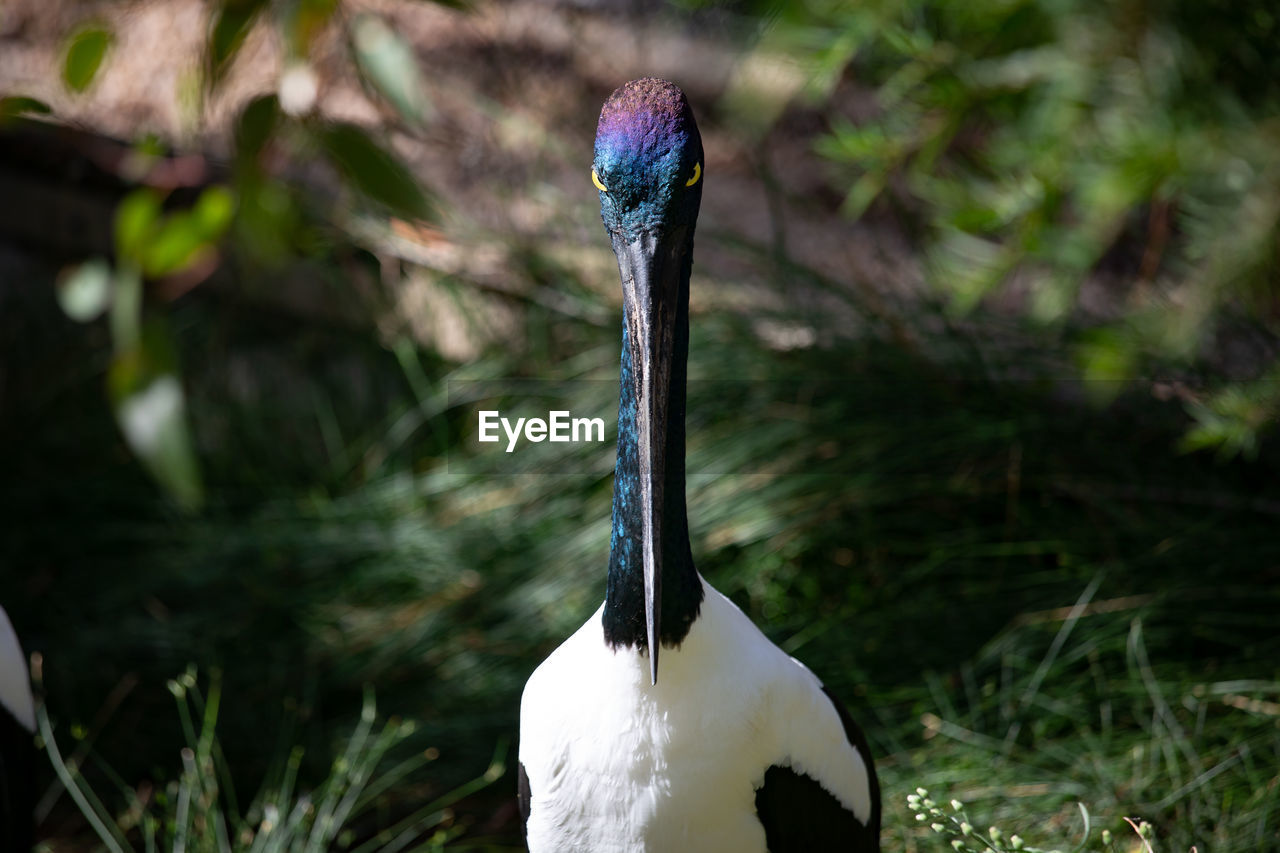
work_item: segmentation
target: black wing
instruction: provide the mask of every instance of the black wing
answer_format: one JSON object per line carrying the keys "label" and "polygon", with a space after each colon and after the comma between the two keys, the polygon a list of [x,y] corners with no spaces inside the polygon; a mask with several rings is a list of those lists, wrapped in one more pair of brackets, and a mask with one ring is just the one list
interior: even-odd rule
{"label": "black wing", "polygon": [[874,853],[879,850],[879,835],[881,816],[880,790],[867,740],[842,703],[824,687],[823,691],[838,712],[849,742],[859,753],[867,769],[872,812],[867,823],[863,824],[817,781],[788,767],[773,765],[766,771],[764,783],[756,794],[756,811],[766,833],[767,849],[772,853],[795,853],[799,851],[840,850],[856,853]]}
{"label": "black wing", "polygon": [[519,808],[522,819],[522,835],[527,839],[527,824],[530,813],[531,801],[531,795],[529,781],[526,771],[522,762],[518,764],[518,796]]}
{"label": "black wing", "polygon": [[35,750],[32,733],[23,726],[5,708],[0,708],[0,849],[25,853],[31,850],[34,842],[35,781],[34,776]]}

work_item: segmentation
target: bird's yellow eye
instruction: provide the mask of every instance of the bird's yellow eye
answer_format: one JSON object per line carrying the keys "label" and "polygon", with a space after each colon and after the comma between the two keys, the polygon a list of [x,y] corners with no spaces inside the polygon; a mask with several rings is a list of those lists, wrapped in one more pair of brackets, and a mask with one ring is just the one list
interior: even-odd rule
{"label": "bird's yellow eye", "polygon": [[695,185],[699,180],[701,176],[701,163],[696,161],[692,177],[684,184],[688,187]]}
{"label": "bird's yellow eye", "polygon": [[602,192],[608,192],[607,188],[601,181],[594,167],[591,174],[593,184]]}

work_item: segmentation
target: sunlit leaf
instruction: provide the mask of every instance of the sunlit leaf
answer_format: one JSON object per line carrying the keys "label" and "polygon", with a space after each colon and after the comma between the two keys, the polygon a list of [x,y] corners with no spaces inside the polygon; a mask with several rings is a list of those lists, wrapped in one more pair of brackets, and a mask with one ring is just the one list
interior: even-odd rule
{"label": "sunlit leaf", "polygon": [[235,209],[235,199],[233,194],[228,188],[221,186],[211,186],[204,190],[193,209],[196,222],[207,240],[215,240],[221,237],[229,225]]}
{"label": "sunlit leaf", "polygon": [[10,118],[31,114],[46,115],[51,112],[50,106],[44,102],[37,99],[25,96],[10,96],[0,98],[0,123]]}
{"label": "sunlit leaf", "polygon": [[240,49],[258,15],[266,5],[265,0],[224,0],[217,12],[209,36],[207,47],[209,86],[215,86],[224,75],[230,61]]}
{"label": "sunlit leaf", "polygon": [[105,259],[94,258],[66,271],[57,284],[57,295],[60,306],[70,318],[79,322],[89,322],[104,314],[111,301],[112,269]]}
{"label": "sunlit leaf", "polygon": [[353,32],[356,55],[361,70],[382,96],[386,98],[405,119],[413,123],[420,123],[427,117],[430,106],[425,95],[425,85],[412,47],[381,19],[373,15],[362,15],[355,21]]}
{"label": "sunlit leaf", "polygon": [[117,255],[122,259],[137,264],[141,263],[146,247],[156,228],[161,215],[161,198],[155,191],[144,188],[132,192],[122,200],[117,208],[115,219],[115,238]]}
{"label": "sunlit leaf", "polygon": [[94,26],[82,29],[72,36],[67,48],[63,70],[63,79],[68,88],[80,93],[89,87],[100,67],[106,53],[113,40],[111,32],[102,28]]}
{"label": "sunlit leaf", "polygon": [[188,509],[197,509],[202,500],[202,487],[186,421],[185,402],[180,383],[173,374],[165,374],[155,379],[136,392],[126,396],[117,402],[116,411],[117,419],[130,447],[160,484]]}
{"label": "sunlit leaf", "polygon": [[167,330],[160,322],[152,320],[135,346],[116,353],[108,373],[108,386],[117,421],[129,447],[159,484],[187,510],[198,509],[203,499],[203,486],[188,424],[184,392],[176,372],[176,359]]}
{"label": "sunlit leaf", "polygon": [[1214,392],[1206,400],[1188,405],[1188,412],[1197,423],[1183,438],[1181,448],[1184,452],[1205,449],[1217,449],[1219,456],[1226,459],[1240,454],[1250,459],[1257,454],[1259,434],[1271,427],[1280,415],[1280,368],[1273,367],[1267,374],[1256,380],[1231,384]]}
{"label": "sunlit leaf", "polygon": [[143,270],[148,276],[156,278],[180,272],[197,263],[210,248],[209,242],[199,221],[193,212],[184,211],[170,215],[165,219],[145,248],[143,259]]}
{"label": "sunlit leaf", "polygon": [[424,218],[429,215],[430,207],[427,198],[411,173],[395,156],[380,146],[361,128],[348,124],[326,125],[318,131],[317,136],[328,157],[364,195],[388,208],[398,215],[410,218]]}

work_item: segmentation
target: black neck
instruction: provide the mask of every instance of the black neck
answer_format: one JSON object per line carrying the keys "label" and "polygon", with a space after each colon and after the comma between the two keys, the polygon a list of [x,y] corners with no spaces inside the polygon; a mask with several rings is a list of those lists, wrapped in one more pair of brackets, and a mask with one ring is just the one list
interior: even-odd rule
{"label": "black neck", "polygon": [[[686,506],[685,457],[685,410],[689,325],[688,308],[692,253],[692,234],[688,236],[681,265],[666,427],[665,469],[661,523],[661,622],[658,634],[661,644],[670,647],[680,645],[698,615],[703,592],[691,555]],[[617,458],[613,499],[611,549],[603,623],[605,641],[611,646],[647,647],[642,542],[640,443],[635,421],[638,404],[638,366],[631,363],[627,324],[623,322],[623,336]]]}

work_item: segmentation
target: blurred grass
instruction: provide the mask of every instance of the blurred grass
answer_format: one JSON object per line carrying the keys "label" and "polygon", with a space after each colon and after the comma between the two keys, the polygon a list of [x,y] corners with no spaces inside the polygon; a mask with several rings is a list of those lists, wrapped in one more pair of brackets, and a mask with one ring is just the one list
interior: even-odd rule
{"label": "blurred grass", "polygon": [[212,853],[318,853],[339,847],[365,853],[395,853],[408,849],[422,853],[440,851],[463,827],[441,827],[452,820],[451,804],[491,784],[503,774],[506,745],[501,745],[483,774],[452,792],[415,808],[370,833],[371,816],[366,814],[380,797],[434,759],[439,751],[419,751],[387,768],[387,754],[413,731],[413,723],[392,719],[377,727],[373,691],[367,687],[359,720],[349,738],[333,759],[328,775],[317,785],[298,779],[303,751],[295,747],[268,771],[260,789],[242,813],[217,730],[221,698],[221,676],[216,670],[207,681],[207,698],[200,687],[194,667],[166,685],[175,698],[186,745],[181,751],[182,773],[157,789],[148,784],[134,788],[107,770],[129,807],[121,814],[113,814],[79,771],[87,750],[83,744],[69,759],[63,759],[45,706],[38,710],[40,736],[61,785],[45,797],[52,802],[64,789],[90,824],[99,841],[113,853],[136,849],[129,836],[140,836],[144,850],[205,851]]}
{"label": "blurred grass", "polygon": [[[430,752],[439,757],[378,796],[350,841],[366,840],[481,775],[516,727],[519,692],[530,671],[600,603],[607,561],[611,444],[523,449],[531,474],[509,475],[474,442],[470,391],[496,379],[555,381],[576,411],[613,417],[618,348],[612,278],[589,281],[531,239],[505,255],[527,296],[484,296],[516,318],[513,331],[463,365],[419,345],[374,282],[404,283],[415,264],[384,252],[346,216],[352,193],[318,203],[279,178],[264,150],[304,151],[315,133],[381,226],[387,209],[424,210],[428,196],[402,196],[402,168],[361,131],[294,118],[270,95],[248,104],[237,123],[230,275],[147,308],[170,326],[205,495],[195,515],[158,492],[120,437],[104,385],[113,337],[107,323],[71,324],[58,309],[51,270],[27,268],[22,287],[0,288],[6,476],[0,480],[0,595],[28,647],[42,652],[48,714],[58,734],[91,746],[85,779],[100,793],[190,779],[179,751],[192,740],[166,685],[190,664],[223,672],[217,737],[233,788],[256,792],[301,745],[297,789],[321,789],[361,719],[366,684],[375,686],[383,713],[412,722],[413,733],[386,753],[392,761]],[[698,245],[774,271],[783,307],[742,316],[717,303],[695,315],[689,373],[689,506],[695,556],[704,574],[848,701],[872,739],[886,796],[885,849],[945,849],[905,804],[919,785],[1034,843],[1069,848],[1080,835],[1078,801],[1119,839],[1127,815],[1151,820],[1160,850],[1264,850],[1280,830],[1280,557],[1276,451],[1263,445],[1250,463],[1181,454],[1190,420],[1179,402],[1123,382],[1131,365],[1108,337],[1086,337],[1103,380],[1081,381],[1072,335],[975,306],[962,323],[949,306],[850,288],[705,222]],[[455,847],[512,848],[519,842],[511,776],[455,806],[439,823]],[[431,273],[469,322],[486,323],[470,281]],[[950,257],[972,276],[992,273],[990,244],[960,241]],[[858,43],[828,34],[819,57],[833,86]],[[292,272],[322,309],[308,315],[270,297]],[[926,14],[886,37],[893,60],[915,57]],[[403,46],[364,39],[357,63],[405,63]],[[85,832],[74,811],[55,809],[44,829],[63,841]],[[215,67],[230,61],[249,18],[226,18]],[[372,81],[405,122],[425,120],[426,107]],[[875,139],[875,126],[839,142],[901,144],[913,123]],[[1044,4],[1010,3],[988,13],[1041,18]],[[720,295],[732,286],[698,270],[694,287]],[[134,804],[121,792],[105,810],[127,814]],[[761,327],[789,330],[785,348]],[[956,189],[949,172],[932,189]],[[902,4],[864,7],[888,15]]]}
{"label": "blurred grass", "polygon": [[[1072,834],[1078,800],[1117,834],[1125,814],[1149,818],[1168,849],[1256,850],[1280,817],[1274,770],[1280,741],[1273,704],[1280,693],[1275,462],[1265,454],[1248,465],[1174,453],[1186,417],[1176,406],[1129,393],[1100,411],[1075,381],[1055,379],[1051,353],[1034,363],[1020,350],[976,356],[972,342],[940,341],[936,358],[873,337],[782,352],[763,346],[748,320],[718,313],[695,317],[689,407],[689,501],[695,553],[704,573],[852,705],[871,733],[887,795],[886,848],[930,849],[901,801],[918,785],[941,790],[1025,836]],[[99,330],[59,320],[51,289],[29,290],[19,334],[5,336],[6,363],[23,366],[3,432],[13,460],[0,497],[5,519],[3,596],[30,647],[42,651],[49,713],[64,724],[87,724],[122,678],[138,682],[97,734],[95,753],[124,780],[175,778],[181,733],[164,683],[191,662],[224,670],[219,736],[232,774],[250,791],[282,748],[278,732],[290,715],[309,758],[300,778],[322,780],[330,751],[358,717],[363,684],[375,684],[383,709],[416,724],[406,749],[439,749],[439,759],[410,784],[387,794],[392,812],[449,791],[487,768],[495,744],[514,734],[520,687],[532,668],[599,604],[607,560],[609,476],[597,474],[494,476],[492,459],[468,459],[470,425],[449,406],[449,380],[522,375],[570,381],[584,408],[599,408],[617,357],[612,330],[526,306],[542,358],[507,349],[459,369],[409,345],[380,343],[371,334],[268,312],[212,291],[190,293],[172,307],[210,500],[202,515],[185,516],[154,491],[117,439],[92,353]],[[458,824],[483,837],[519,838],[507,779],[458,808]],[[562,458],[567,470],[599,472],[610,445],[586,445]]]}
{"label": "blurred grass", "polygon": [[[821,107],[827,130],[815,143],[843,184],[843,211],[853,217],[889,215],[913,234],[930,282],[957,316],[991,304],[1023,315],[1059,347],[1075,351],[1078,373],[1087,378],[1143,381],[1152,375],[1183,378],[1194,425],[1188,446],[1249,455],[1280,414],[1276,377],[1280,335],[1277,314],[1280,149],[1275,118],[1280,101],[1275,43],[1280,21],[1272,2],[1028,0],[975,4],[948,0],[815,0],[800,5],[748,0],[744,5],[767,21],[760,50],[792,59],[807,70],[807,96]],[[1258,345],[1247,357],[1237,357],[1248,338]]]}

